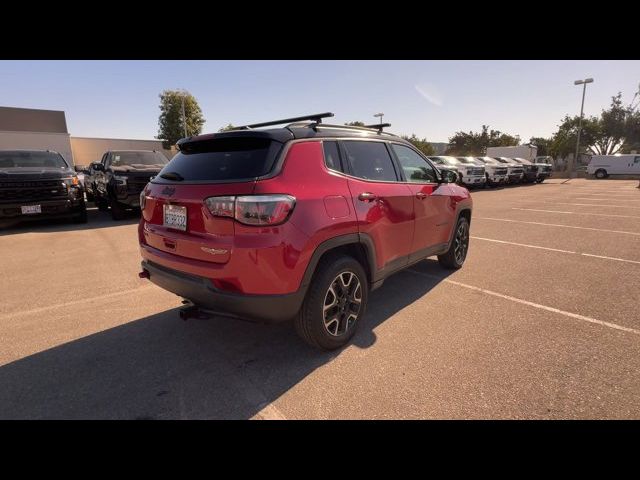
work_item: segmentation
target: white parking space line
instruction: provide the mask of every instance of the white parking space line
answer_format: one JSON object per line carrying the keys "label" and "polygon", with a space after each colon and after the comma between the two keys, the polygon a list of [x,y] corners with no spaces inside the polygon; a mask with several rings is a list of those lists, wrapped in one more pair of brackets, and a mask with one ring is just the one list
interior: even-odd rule
{"label": "white parking space line", "polygon": [[578,212],[566,211],[548,210],[538,209],[524,208],[512,207],[513,210],[529,211],[542,212],[552,213],[567,214],[584,215],[597,216],[611,217],[628,218],[640,218],[640,216],[626,215],[606,214],[596,213]]}
{"label": "white parking space line", "polygon": [[576,254],[577,252],[547,247],[524,244],[495,239],[491,239],[483,237],[471,236],[469,238],[480,240],[492,242],[497,243],[506,244],[537,249],[545,250],[563,253]]}
{"label": "white parking space line", "polygon": [[633,206],[613,205],[591,204],[580,203],[562,202],[546,201],[545,201],[539,203],[543,203],[552,204],[566,205],[587,206],[591,206],[603,208],[618,208],[635,209],[639,209],[639,206]]}
{"label": "white parking space line", "polygon": [[622,193],[624,194],[617,193],[613,194],[607,193],[593,193],[581,192],[577,192],[576,195],[595,196],[600,196],[613,197],[617,198],[619,197],[625,199],[625,198],[629,198],[631,199],[636,198],[636,199],[640,197],[640,194],[636,193]]}
{"label": "white parking space line", "polygon": [[272,404],[270,403],[265,406],[250,419],[252,420],[286,420],[286,417]]}
{"label": "white parking space line", "polygon": [[627,202],[640,202],[640,199],[636,199],[632,200],[624,199],[624,200],[617,198],[618,199],[610,198],[592,198],[576,197],[575,200],[598,201],[622,201],[626,203]]}
{"label": "white parking space line", "polygon": [[535,198],[527,199],[522,198],[512,200],[516,202],[530,203],[534,203],[537,205],[541,204],[556,205],[564,205],[585,206],[589,206],[603,208],[615,208],[636,209],[640,209],[640,206],[613,205],[609,205],[586,203],[581,203],[569,202],[550,200],[540,200],[539,198]]}
{"label": "white parking space line", "polygon": [[5,314],[0,315],[0,320],[1,320],[39,313],[60,308],[65,308],[67,307],[104,299],[128,294],[150,288],[154,285],[148,284],[142,286],[124,291],[114,292],[94,297],[80,299],[59,304],[42,307]]}
{"label": "white parking space line", "polygon": [[524,244],[495,239],[485,238],[486,237],[469,236],[473,239],[491,242],[511,245],[529,248],[552,251],[555,252],[579,255],[581,256],[597,258],[628,263],[640,265],[640,261],[631,260],[605,256],[591,254],[553,248],[540,246],[536,245]]}
{"label": "white parking space line", "polygon": [[570,225],[554,224],[539,222],[524,221],[518,220],[506,219],[487,217],[475,217],[475,219],[484,220],[500,221],[505,222],[528,224],[537,225],[558,227],[584,230],[597,231],[611,233],[625,234],[627,235],[640,236],[640,232],[633,232],[617,230],[601,229],[589,227],[572,226]]}
{"label": "white parking space line", "polygon": [[580,255],[590,257],[598,258],[616,261],[632,263],[640,264],[640,261],[636,261],[614,257],[603,256],[585,253],[581,253]]}
{"label": "white parking space line", "polygon": [[442,280],[439,276],[426,274],[408,268],[409,272],[425,277],[438,280],[464,288],[492,296],[508,300],[517,303],[558,314],[568,317],[586,322],[629,333],[640,335],[640,330],[624,326],[614,323],[600,320],[590,317],[565,311],[544,305],[525,300],[478,287],[447,279]]}

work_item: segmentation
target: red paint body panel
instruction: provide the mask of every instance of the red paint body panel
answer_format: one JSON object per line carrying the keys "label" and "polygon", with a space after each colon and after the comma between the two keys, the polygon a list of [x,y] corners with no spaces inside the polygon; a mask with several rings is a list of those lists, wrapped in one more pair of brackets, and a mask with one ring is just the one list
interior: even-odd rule
{"label": "red paint body panel", "polygon": [[[141,255],[144,259],[177,271],[211,279],[216,287],[223,291],[254,295],[289,294],[298,291],[313,254],[321,243],[342,235],[367,233],[375,244],[375,263],[378,270],[392,262],[400,268],[412,252],[441,243],[447,243],[460,208],[472,206],[468,190],[456,185],[415,184],[396,182],[370,182],[328,170],[325,165],[321,139],[289,143],[280,172],[271,178],[240,183],[166,185],[150,183],[147,187],[146,201],[139,227]],[[285,194],[295,197],[295,206],[289,218],[281,225],[266,227],[245,225],[230,218],[213,216],[203,202],[209,196]],[[186,232],[163,227],[163,204],[186,206],[188,216]],[[364,192],[376,194],[375,200],[366,202],[358,199],[359,194]],[[416,197],[418,192],[426,194],[424,200]]]}
{"label": "red paint body panel", "polygon": [[[359,231],[370,236],[376,245],[376,265],[379,270],[391,262],[407,257],[404,263],[408,263],[408,256],[411,251],[415,220],[413,198],[410,188],[407,184],[395,182],[374,182],[351,177],[348,181],[353,203],[357,213]],[[358,197],[364,193],[372,193],[375,197],[372,201],[363,201]]]}

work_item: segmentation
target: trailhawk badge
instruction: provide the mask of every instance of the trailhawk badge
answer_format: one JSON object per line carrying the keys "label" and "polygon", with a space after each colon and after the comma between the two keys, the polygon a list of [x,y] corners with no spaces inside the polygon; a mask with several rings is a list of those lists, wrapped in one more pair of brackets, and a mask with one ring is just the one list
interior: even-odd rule
{"label": "trailhawk badge", "polygon": [[205,247],[201,247],[201,251],[202,250],[205,252],[212,254],[225,254],[229,251],[225,249],[217,249]]}

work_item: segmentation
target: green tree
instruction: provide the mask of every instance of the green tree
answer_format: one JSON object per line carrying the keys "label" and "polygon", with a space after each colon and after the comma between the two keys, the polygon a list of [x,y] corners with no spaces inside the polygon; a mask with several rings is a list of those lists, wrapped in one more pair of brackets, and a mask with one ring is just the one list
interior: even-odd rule
{"label": "green tree", "polygon": [[217,131],[220,132],[224,132],[228,131],[233,130],[236,128],[233,124],[229,123],[226,126],[222,127]]}
{"label": "green tree", "polygon": [[435,150],[432,145],[428,142],[426,138],[419,139],[413,132],[411,136],[402,135],[402,138],[410,142],[419,150],[424,154],[428,156],[435,154]]}
{"label": "green tree", "polygon": [[466,132],[459,131],[449,138],[449,146],[446,152],[449,155],[472,155],[479,156],[485,154],[487,147],[508,146],[515,146],[520,144],[520,137],[504,133],[497,130],[489,129],[489,126],[483,124],[481,133],[472,131]]}
{"label": "green tree", "polygon": [[[596,155],[608,155],[626,152],[640,148],[640,112],[635,111],[631,104],[627,106],[623,105],[621,93],[613,96],[609,109],[603,109],[599,117],[591,116],[583,119],[581,133],[581,154],[585,152]],[[574,154],[577,141],[578,126],[580,122],[579,116],[571,116],[566,115],[561,122],[551,140],[550,155],[566,158],[569,154]]]}
{"label": "green tree", "polygon": [[537,147],[537,156],[546,156],[551,155],[550,150],[551,145],[552,141],[552,138],[535,137],[531,137],[529,143]]}
{"label": "green tree", "polygon": [[[575,116],[571,117],[566,115],[558,127],[558,131],[553,135],[549,150],[551,156],[565,158],[570,154],[574,154],[576,146],[579,121],[579,116]],[[581,144],[585,150],[589,145],[593,145],[599,130],[599,120],[595,116],[582,119]]]}
{"label": "green tree", "polygon": [[164,148],[169,148],[174,145],[177,141],[185,136],[185,129],[182,110],[183,100],[184,98],[184,110],[186,121],[186,130],[187,136],[198,135],[202,130],[202,126],[205,122],[202,112],[194,96],[187,92],[183,92],[179,90],[164,90],[160,95],[160,105],[159,128],[157,138],[162,140]]}
{"label": "green tree", "polygon": [[359,126],[364,127],[365,125],[365,123],[360,121],[353,121],[351,122],[346,123],[343,125],[352,126]]}
{"label": "green tree", "polygon": [[640,151],[640,111],[631,111],[627,117],[626,126],[626,132],[625,141],[623,145],[622,149],[625,153],[629,153],[633,150]]}

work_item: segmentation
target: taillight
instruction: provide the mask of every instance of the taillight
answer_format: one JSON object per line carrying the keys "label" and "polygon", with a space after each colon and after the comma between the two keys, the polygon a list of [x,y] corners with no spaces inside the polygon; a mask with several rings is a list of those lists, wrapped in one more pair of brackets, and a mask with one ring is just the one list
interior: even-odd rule
{"label": "taillight", "polygon": [[205,204],[213,216],[229,217],[234,218],[243,224],[259,226],[270,225],[277,225],[285,222],[293,210],[295,205],[295,198],[289,195],[276,194],[272,195],[233,196],[215,197],[210,197],[205,200]]}
{"label": "taillight", "polygon": [[148,192],[148,183],[143,189],[140,194],[140,209],[143,210],[144,210],[146,203],[146,196]]}
{"label": "taillight", "polygon": [[206,204],[210,212],[215,216],[229,217],[233,218],[235,209],[235,196],[221,196],[219,197],[210,197],[205,200],[205,204]]}

